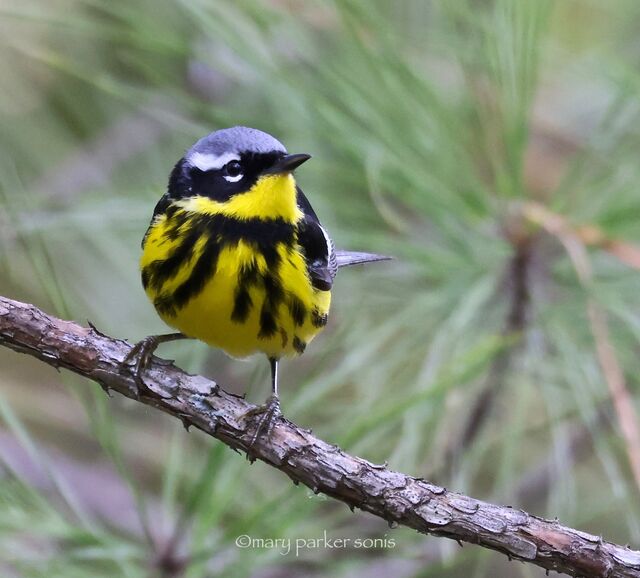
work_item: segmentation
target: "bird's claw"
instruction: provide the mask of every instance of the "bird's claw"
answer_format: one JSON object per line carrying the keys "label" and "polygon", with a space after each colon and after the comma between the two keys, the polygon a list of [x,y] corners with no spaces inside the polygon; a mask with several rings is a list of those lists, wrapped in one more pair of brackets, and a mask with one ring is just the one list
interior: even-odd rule
{"label": "bird's claw", "polygon": [[140,394],[140,389],[146,387],[141,375],[147,367],[155,350],[158,345],[158,339],[154,336],[148,336],[135,344],[127,354],[121,363],[120,368],[120,373],[128,373],[132,375],[134,383],[130,385],[130,389],[135,398],[138,399]]}
{"label": "bird's claw", "polygon": [[[120,365],[120,374],[130,374],[133,378],[134,383],[130,385],[130,389],[134,397],[138,400],[141,389],[146,388],[146,385],[142,379],[142,374],[147,368],[150,362],[154,352],[160,344],[186,338],[185,334],[179,333],[170,333],[172,334],[151,335],[146,337],[134,345],[124,358]],[[169,360],[157,360],[157,363],[164,365],[171,365],[173,362]]]}
{"label": "bird's claw", "polygon": [[269,436],[276,422],[282,415],[279,398],[275,395],[271,395],[264,404],[253,408],[244,413],[242,417],[243,420],[251,419],[255,416],[261,416],[258,422],[255,430],[247,449],[248,454],[253,447],[258,438],[262,436]]}

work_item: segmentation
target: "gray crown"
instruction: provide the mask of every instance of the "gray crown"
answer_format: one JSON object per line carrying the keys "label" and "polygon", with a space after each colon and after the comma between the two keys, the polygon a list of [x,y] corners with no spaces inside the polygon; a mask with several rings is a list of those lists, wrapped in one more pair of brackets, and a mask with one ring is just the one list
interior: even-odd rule
{"label": "gray crown", "polygon": [[194,153],[220,155],[227,153],[235,153],[252,152],[261,153],[278,152],[287,153],[286,149],[282,143],[269,134],[257,129],[241,126],[230,127],[213,132],[197,141],[188,151],[187,157]]}

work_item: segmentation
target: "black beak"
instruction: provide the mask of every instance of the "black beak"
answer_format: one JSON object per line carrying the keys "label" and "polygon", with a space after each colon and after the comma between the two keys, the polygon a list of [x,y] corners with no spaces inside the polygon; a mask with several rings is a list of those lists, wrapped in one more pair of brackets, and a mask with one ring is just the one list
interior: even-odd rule
{"label": "black beak", "polygon": [[292,154],[290,155],[286,155],[278,160],[269,168],[263,171],[263,174],[277,174],[291,172],[311,158],[311,155],[305,154]]}

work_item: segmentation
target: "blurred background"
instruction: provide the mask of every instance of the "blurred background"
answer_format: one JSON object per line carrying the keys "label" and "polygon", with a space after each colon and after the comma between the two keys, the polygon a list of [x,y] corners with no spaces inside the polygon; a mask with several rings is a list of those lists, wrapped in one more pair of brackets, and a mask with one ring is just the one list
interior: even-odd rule
{"label": "blurred background", "polygon": [[[633,547],[640,544],[640,444],[636,418],[640,329],[640,42],[640,3],[634,0],[402,0],[397,2],[346,0],[0,0],[0,293],[132,341],[165,330],[142,291],[137,266],[142,236],[174,163],[194,141],[213,130],[241,123],[273,133],[292,151],[314,155],[297,177],[339,247],[395,255],[394,263],[342,271],[337,279],[330,325],[299,360],[284,362],[281,391],[286,416],[348,451],[478,498],[517,506]],[[187,434],[177,420],[119,397],[108,399],[97,385],[3,349],[0,353],[0,576],[6,577],[212,577],[367,576],[421,577],[542,576],[542,571],[485,550],[396,528],[292,484],[278,471],[246,459],[196,431]],[[269,393],[268,365],[262,357],[238,362],[195,342],[164,345],[160,352],[191,372],[200,372],[258,403]],[[281,548],[238,548],[236,537],[309,539],[328,538],[377,539],[377,547],[336,549],[307,548],[284,555]]]}

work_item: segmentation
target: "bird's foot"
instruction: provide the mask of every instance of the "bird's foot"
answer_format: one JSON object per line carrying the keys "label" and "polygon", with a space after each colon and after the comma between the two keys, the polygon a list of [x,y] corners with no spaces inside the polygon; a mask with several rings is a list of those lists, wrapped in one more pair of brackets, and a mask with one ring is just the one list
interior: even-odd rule
{"label": "bird's foot", "polygon": [[135,344],[124,358],[120,366],[120,373],[129,373],[133,376],[134,383],[129,386],[135,398],[138,399],[140,394],[140,389],[146,387],[141,375],[147,367],[155,350],[158,346],[160,342],[158,336],[152,335],[143,339]]}
{"label": "bird's foot", "polygon": [[262,436],[269,436],[276,422],[282,415],[279,398],[275,395],[271,395],[264,404],[251,409],[244,413],[242,417],[244,420],[249,419],[255,416],[260,416],[255,430],[247,449],[248,454],[253,447],[258,438]]}

